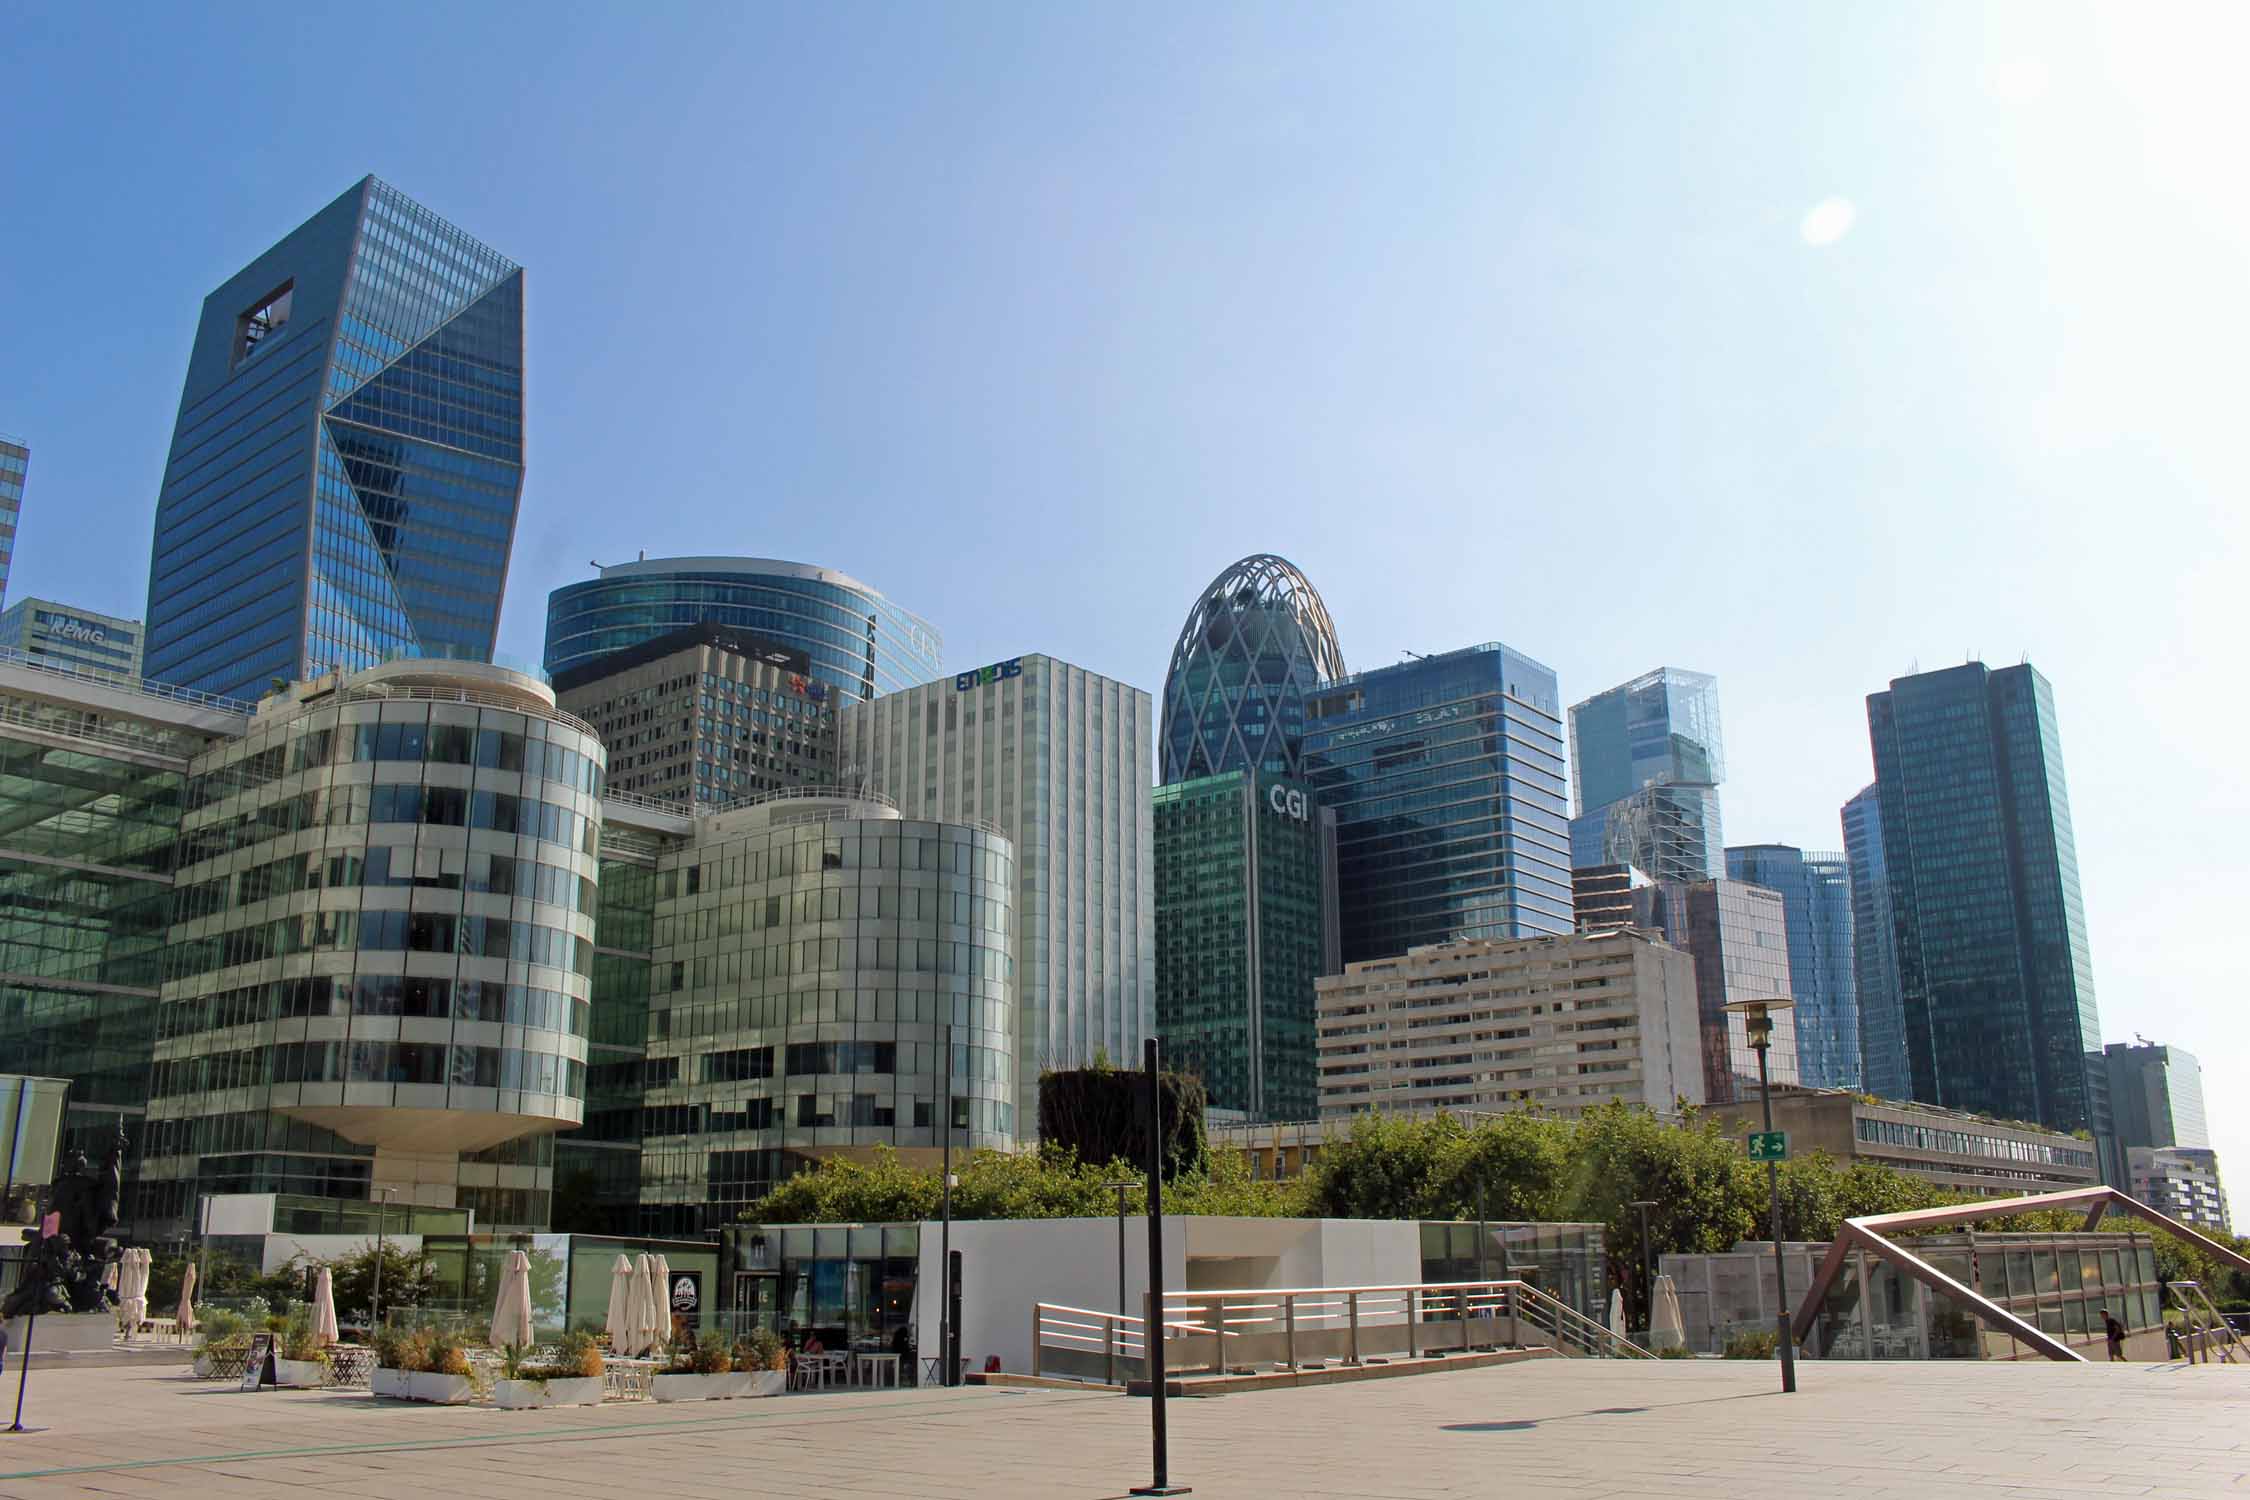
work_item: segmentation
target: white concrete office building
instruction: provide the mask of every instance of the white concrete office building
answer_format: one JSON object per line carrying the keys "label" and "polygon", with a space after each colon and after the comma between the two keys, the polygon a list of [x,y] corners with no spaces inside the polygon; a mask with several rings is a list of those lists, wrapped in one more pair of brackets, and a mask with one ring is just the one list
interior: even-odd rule
{"label": "white concrete office building", "polygon": [[1566,1117],[1617,1099],[1664,1113],[1705,1100],[1693,959],[1638,929],[1425,946],[1402,957],[1348,964],[1344,973],[1316,981],[1322,1116],[1343,1116],[1369,1109],[1507,1111],[1534,1107]]}
{"label": "white concrete office building", "polygon": [[1043,655],[1026,655],[842,709],[837,733],[842,782],[891,797],[905,818],[990,824],[1013,841],[1017,854],[1018,1136],[1036,1135],[1038,1077],[1043,1068],[1086,1065],[1099,1053],[1129,1067],[1155,1025],[1152,701],[1149,692]]}

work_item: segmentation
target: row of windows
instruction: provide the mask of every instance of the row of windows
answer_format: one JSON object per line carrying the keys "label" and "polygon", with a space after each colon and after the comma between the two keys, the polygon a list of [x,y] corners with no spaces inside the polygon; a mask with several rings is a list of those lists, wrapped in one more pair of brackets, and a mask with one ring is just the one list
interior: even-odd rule
{"label": "row of windows", "polygon": [[2013,1161],[2092,1168],[2095,1156],[2089,1151],[1954,1129],[1942,1129],[1862,1116],[1855,1119],[1855,1133],[1861,1141],[1927,1151],[1935,1151]]}
{"label": "row of windows", "polygon": [[325,976],[319,974],[240,987],[207,996],[169,1002],[158,1009],[158,1038],[169,1039],[284,1018],[343,1015],[430,1017],[489,1022],[587,1035],[591,1005],[585,1000],[554,989],[495,981],[404,975]]}
{"label": "row of windows", "polygon": [[[640,1123],[643,1136],[690,1136],[775,1128],[787,1124],[804,1129],[845,1127],[884,1128],[899,1126],[902,1108],[914,1128],[935,1129],[936,1104],[932,1099],[867,1093],[845,1095],[808,1093],[793,1096],[793,1109],[788,1099],[747,1099],[723,1105],[698,1104],[650,1106],[642,1110]],[[1012,1128],[1013,1107],[1000,1101],[957,1097],[952,1101],[955,1130],[975,1132],[1006,1132]]]}
{"label": "row of windows", "polygon": [[369,723],[311,730],[189,779],[187,807],[196,809],[240,792],[255,789],[285,775],[329,764],[382,761],[409,761],[470,766],[539,776],[591,795],[600,794],[601,762],[562,743],[501,730],[418,721],[399,723]]}
{"label": "row of windows", "polygon": [[315,828],[381,824],[416,824],[473,828],[533,837],[590,855],[596,852],[600,820],[556,804],[504,793],[404,783],[317,788],[250,809],[232,818],[187,829],[182,834],[182,866],[189,866],[287,835]]}
{"label": "row of windows", "polygon": [[748,948],[740,952],[678,960],[657,966],[656,994],[723,984],[731,987],[755,980],[847,971],[917,972],[1002,981],[1012,976],[1014,960],[1008,949],[928,939],[870,938],[853,939],[819,938]]}
{"label": "row of windows", "polygon": [[572,933],[542,925],[478,916],[397,911],[322,911],[292,915],[207,937],[174,942],[167,955],[167,980],[179,980],[226,967],[307,953],[348,950],[446,953],[542,965],[590,976],[594,945]]}
{"label": "row of windows", "polygon": [[594,881],[556,864],[458,849],[420,849],[409,846],[374,846],[353,852],[296,854],[228,875],[180,886],[174,920],[185,922],[268,899],[308,891],[362,887],[410,887],[518,897],[592,915],[596,909],[599,891]]}
{"label": "row of windows", "polygon": [[504,1048],[434,1043],[330,1040],[286,1043],[194,1058],[159,1060],[152,1069],[151,1097],[194,1095],[229,1089],[312,1083],[374,1083],[440,1085],[518,1090],[583,1097],[585,1064],[557,1054]]}

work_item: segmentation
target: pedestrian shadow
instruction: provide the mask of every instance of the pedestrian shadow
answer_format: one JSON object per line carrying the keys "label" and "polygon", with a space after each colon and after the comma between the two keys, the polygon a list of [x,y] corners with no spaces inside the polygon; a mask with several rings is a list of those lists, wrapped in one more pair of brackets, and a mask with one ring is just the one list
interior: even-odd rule
{"label": "pedestrian shadow", "polygon": [[1460,1423],[1442,1425],[1439,1430],[1450,1432],[1496,1432],[1533,1430],[1542,1425],[1542,1420],[1549,1423],[1576,1420],[1605,1415],[1632,1415],[1673,1408],[1757,1398],[1767,1393],[1759,1392],[1704,1398],[1688,1401],[1661,1403],[1655,1406],[1626,1406],[1599,1408],[1538,1420]]}

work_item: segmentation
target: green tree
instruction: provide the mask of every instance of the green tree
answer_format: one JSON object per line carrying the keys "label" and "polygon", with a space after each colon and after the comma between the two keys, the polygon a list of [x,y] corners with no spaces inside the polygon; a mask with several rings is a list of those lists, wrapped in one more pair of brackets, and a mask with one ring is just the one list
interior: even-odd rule
{"label": "green tree", "polygon": [[[437,1291],[438,1270],[421,1248],[406,1248],[387,1240],[380,1248],[382,1314],[387,1320],[392,1312],[418,1308],[435,1299]],[[373,1303],[378,1247],[372,1244],[329,1263],[333,1278],[333,1293],[339,1320],[366,1322]]]}
{"label": "green tree", "polygon": [[1574,1131],[1570,1123],[1529,1111],[1483,1120],[1459,1136],[1442,1142],[1432,1166],[1427,1203],[1434,1217],[1465,1219],[1478,1217],[1506,1221],[1543,1221],[1555,1219],[1565,1198],[1565,1184],[1569,1180]]}
{"label": "green tree", "polygon": [[1317,1217],[1418,1219],[1437,1216],[1440,1199],[1441,1165],[1464,1144],[1469,1131],[1460,1119],[1446,1112],[1420,1120],[1368,1112],[1355,1117],[1348,1137],[1326,1143],[1306,1186],[1305,1212]]}

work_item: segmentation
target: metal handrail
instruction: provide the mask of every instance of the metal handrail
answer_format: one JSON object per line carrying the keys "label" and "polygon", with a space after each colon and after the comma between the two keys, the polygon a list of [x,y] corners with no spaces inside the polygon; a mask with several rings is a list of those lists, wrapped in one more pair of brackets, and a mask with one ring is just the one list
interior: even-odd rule
{"label": "metal handrail", "polygon": [[563,710],[540,703],[530,695],[508,695],[467,687],[434,687],[426,685],[374,682],[341,685],[330,693],[299,700],[297,707],[306,711],[335,702],[402,701],[453,703],[496,708],[556,723],[583,734],[601,743],[601,735],[591,724]]}
{"label": "metal handrail", "polygon": [[[2201,1332],[2220,1334],[2222,1341],[2217,1350],[2219,1363],[2233,1363],[2238,1353],[2250,1363],[2250,1345],[2210,1300],[2209,1296],[2199,1282],[2190,1280],[2177,1280],[2170,1283],[2170,1288],[2182,1304],[2183,1310],[2193,1316],[2199,1314],[2211,1320]],[[2211,1340],[2205,1339],[2204,1352],[2209,1355]],[[2192,1361],[2194,1347],[2192,1343],[2187,1347]],[[2190,1324],[2190,1333],[2199,1332]]]}
{"label": "metal handrail", "polygon": [[256,705],[244,701],[163,683],[121,672],[115,673],[56,663],[36,657],[19,648],[0,646],[0,662],[101,687],[248,717],[255,713]]}

